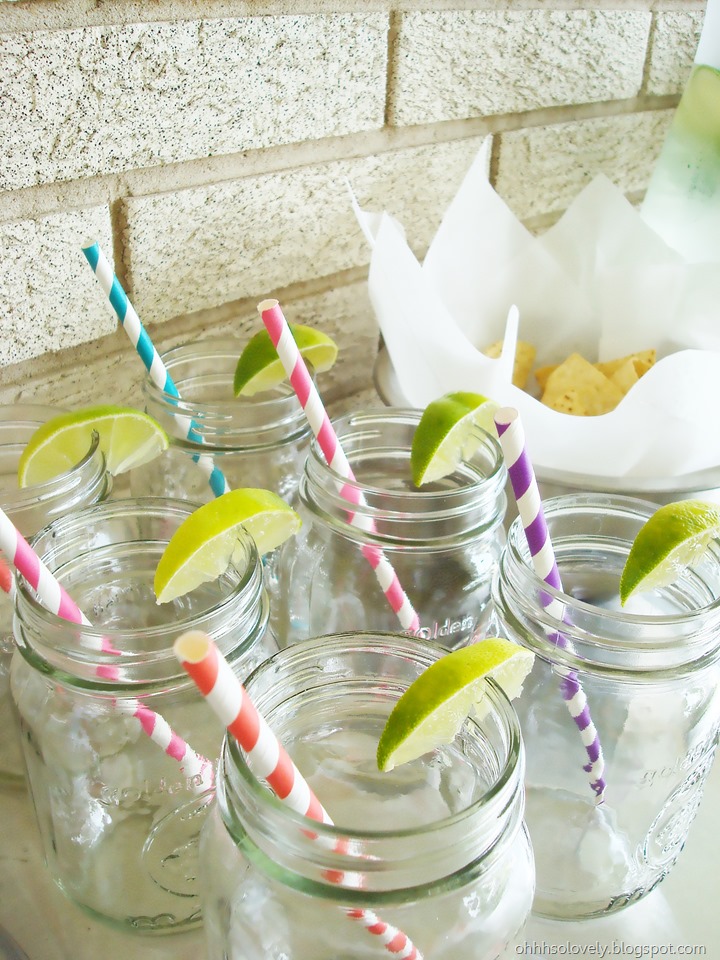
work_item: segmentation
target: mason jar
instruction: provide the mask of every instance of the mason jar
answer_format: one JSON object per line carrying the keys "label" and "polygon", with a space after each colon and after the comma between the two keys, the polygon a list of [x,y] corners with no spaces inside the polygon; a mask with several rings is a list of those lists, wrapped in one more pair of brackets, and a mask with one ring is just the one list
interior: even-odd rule
{"label": "mason jar", "polygon": [[[632,543],[657,504],[614,495],[587,494],[556,497],[545,502],[545,513],[564,591],[551,588],[534,573],[521,522],[511,524],[493,593],[501,630],[535,654],[535,665],[515,703],[527,752],[526,815],[537,863],[536,914],[562,919],[580,919],[608,914],[642,898],[668,874],[681,851],[702,797],[703,787],[714,756],[720,724],[720,545],[713,543],[700,561],[670,586],[630,598],[623,608],[619,600],[619,579]],[[605,801],[597,805],[584,766],[587,761],[583,740],[561,694],[560,683],[569,673],[581,686],[604,756]],[[546,609],[552,599],[560,602],[558,620]]]}
{"label": "mason jar", "polygon": [[[20,404],[0,405],[0,501],[3,509],[25,538],[29,538],[54,518],[74,509],[88,506],[103,500],[111,491],[111,477],[106,471],[104,459],[95,436],[84,458],[70,470],[49,481],[23,488],[18,488],[18,466],[21,455],[33,434],[49,419],[66,411],[51,406]],[[10,662],[14,646],[12,626],[12,600],[5,588],[11,588],[9,569],[0,556],[0,563],[5,564],[2,571],[0,597],[0,783],[9,786],[22,786],[24,782],[23,764],[17,728],[11,702],[9,679]]]}
{"label": "mason jar", "polygon": [[478,450],[445,478],[417,489],[411,480],[410,455],[413,436],[422,412],[408,409],[383,409],[355,412],[332,421],[356,480],[348,481],[329,467],[316,441],[311,446],[300,483],[298,510],[303,521],[302,530],[282,546],[277,563],[278,601],[273,606],[274,629],[280,646],[313,636],[347,630],[398,631],[401,627],[366,554],[368,549],[380,551],[395,573],[420,622],[414,635],[453,649],[483,634],[489,618],[491,581],[504,540],[505,486],[506,473],[499,445],[488,433],[477,428]]}
{"label": "mason jar", "polygon": [[[311,433],[307,419],[288,381],[252,397],[234,397],[233,377],[243,344],[234,338],[209,338],[175,347],[161,355],[182,400],[163,391],[146,375],[143,384],[144,408],[170,435],[170,447],[158,460],[131,472],[131,489],[135,495],[169,496],[201,503],[208,502],[223,489],[210,486],[208,470],[197,464],[198,457],[212,462],[224,477],[230,489],[238,487],[262,487],[273,491],[291,504],[294,500]],[[187,429],[189,422],[193,425],[189,437]]]}
{"label": "mason jar", "polygon": [[12,660],[11,685],[19,719],[28,777],[46,861],[53,879],[69,897],[95,917],[143,934],[170,932],[192,926],[201,918],[196,875],[196,842],[203,809],[195,806],[198,795],[213,787],[213,766],[218,756],[223,730],[172,653],[175,638],[189,627],[210,633],[237,673],[243,676],[274,652],[260,562],[251,536],[241,534],[239,560],[224,575],[169,603],[157,605],[153,588],[155,567],[170,537],[195,508],[190,503],[158,498],[107,502],[56,520],[33,538],[34,549],[94,626],[83,626],[61,619],[42,605],[24,580],[18,577],[15,623],[17,650]]}
{"label": "mason jar", "polygon": [[235,740],[225,740],[219,767],[216,801],[201,833],[200,876],[209,960],[329,960],[391,957],[381,940],[348,913],[359,910],[367,918],[374,916],[407,935],[426,960],[487,959],[498,957],[526,920],[533,896],[533,860],[523,821],[523,752],[516,717],[501,689],[489,683],[487,716],[467,721],[454,742],[383,774],[375,762],[378,739],[393,706],[410,683],[444,652],[438,646],[393,633],[330,635],[282,650],[252,674],[246,684],[248,694],[333,820],[334,826],[313,822],[291,810],[255,778]]}

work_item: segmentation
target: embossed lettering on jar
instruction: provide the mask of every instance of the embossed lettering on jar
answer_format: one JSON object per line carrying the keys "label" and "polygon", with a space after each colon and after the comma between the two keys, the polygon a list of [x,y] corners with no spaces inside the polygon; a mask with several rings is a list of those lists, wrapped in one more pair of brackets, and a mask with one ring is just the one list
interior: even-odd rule
{"label": "embossed lettering on jar", "polygon": [[[106,503],[59,519],[38,534],[32,545],[94,626],[86,627],[63,621],[38,603],[28,585],[20,580],[15,621],[16,649],[11,668],[12,691],[19,716],[29,783],[49,872],[66,894],[92,914],[129,930],[151,933],[172,932],[200,921],[196,866],[197,838],[204,808],[196,800],[211,783],[224,731],[176,660],[171,647],[178,634],[190,628],[209,632],[242,677],[276,650],[268,627],[268,603],[255,544],[248,535],[240,539],[242,558],[221,577],[168,604],[157,605],[153,589],[154,571],[167,541],[194,507],[186,502],[149,498]],[[209,763],[184,756],[181,740]],[[161,733],[164,719],[174,735]]]}
{"label": "embossed lettering on jar", "polygon": [[[478,451],[443,480],[418,488],[412,483],[410,465],[412,438],[422,412],[415,410],[394,409],[356,412],[332,421],[356,480],[348,482],[328,466],[316,441],[311,445],[300,484],[301,532],[281,548],[278,566],[280,597],[272,612],[279,645],[326,633],[354,630],[395,630],[402,629],[362,548],[379,549],[392,566],[420,622],[416,635],[451,649],[469,642],[485,630],[490,612],[490,586],[504,539],[503,522],[506,504],[504,489],[506,474],[498,443],[480,429]],[[348,497],[359,504],[349,511]]]}
{"label": "embossed lettering on jar", "polygon": [[[66,411],[51,406],[16,404],[0,407],[0,501],[5,512],[25,538],[29,538],[54,518],[78,507],[88,506],[101,501],[109,495],[112,483],[96,438],[91,441],[87,455],[71,470],[49,481],[25,488],[18,488],[18,466],[21,455],[32,435],[49,419]],[[14,643],[12,632],[12,600],[4,588],[0,593],[0,782],[9,786],[22,786],[24,782],[24,769],[17,727],[11,704],[9,673]]]}
{"label": "embossed lettering on jar", "polygon": [[383,947],[383,938],[368,932],[364,923],[348,916],[348,910],[364,911],[406,934],[426,960],[494,960],[522,927],[534,895],[532,854],[522,819],[522,748],[515,714],[499,688],[490,688],[488,715],[466,723],[456,741],[385,774],[378,771],[375,756],[378,739],[391,708],[408,685],[443,652],[434,645],[398,635],[357,635],[318,638],[284,649],[247,679],[248,692],[307,780],[336,826],[312,824],[283,805],[253,775],[234,740],[225,741],[219,772],[217,802],[202,831],[200,861],[208,960],[335,960],[339,958],[377,960],[394,955]]}
{"label": "embossed lettering on jar", "polygon": [[[613,912],[646,895],[667,875],[680,853],[702,796],[703,786],[715,752],[720,721],[720,549],[716,544],[672,586],[633,598],[622,609],[618,595],[619,578],[633,539],[657,505],[630,498],[591,494],[563,496],[546,501],[545,513],[565,592],[554,592],[534,574],[521,525],[512,523],[494,591],[494,606],[505,634],[536,653],[535,665],[516,704],[527,752],[527,820],[537,859],[536,912],[558,918],[581,918]],[[587,760],[581,736],[559,691],[563,672],[577,675],[604,753],[605,802],[598,806],[583,767]],[[545,608],[551,596],[563,603],[562,647],[553,642],[557,625]]]}

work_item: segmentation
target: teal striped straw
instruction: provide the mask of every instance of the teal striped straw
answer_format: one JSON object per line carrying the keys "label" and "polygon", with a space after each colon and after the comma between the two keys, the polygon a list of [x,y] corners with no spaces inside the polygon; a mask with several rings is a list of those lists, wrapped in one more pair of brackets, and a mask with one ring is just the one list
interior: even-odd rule
{"label": "teal striped straw", "polygon": [[[135,348],[154,383],[163,391],[177,401],[182,400],[171,376],[98,243],[90,242],[82,246],[82,250],[100,285],[110,302],[122,326]],[[192,458],[206,474],[213,494],[218,497],[230,490],[226,478],[209,455],[194,454]],[[201,444],[205,441],[198,430],[198,424],[191,418],[176,413],[175,420],[188,440]]]}

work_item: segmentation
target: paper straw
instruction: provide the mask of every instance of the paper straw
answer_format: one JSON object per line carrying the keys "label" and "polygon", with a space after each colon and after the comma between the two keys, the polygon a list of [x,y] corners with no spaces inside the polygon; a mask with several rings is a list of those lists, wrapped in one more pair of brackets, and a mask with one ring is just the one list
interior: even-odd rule
{"label": "paper straw", "polygon": [[5,560],[0,556],[0,588],[12,598],[14,595],[14,581],[11,569]]}
{"label": "paper straw", "polygon": [[[277,300],[263,300],[257,308],[323,454],[331,469],[348,480],[355,481],[353,472],[302,357]],[[379,548],[371,545],[364,545],[361,550],[372,567],[385,596],[404,630],[415,632],[420,628],[419,619],[394,570]],[[344,486],[339,490],[343,496],[359,505],[366,505],[362,493],[355,488]],[[373,523],[349,511],[349,521],[356,526],[371,531],[375,529]]]}
{"label": "paper straw", "polygon": [[[496,410],[494,417],[510,480],[528,545],[534,570],[543,581],[558,591],[563,590],[554,552],[548,531],[536,478],[527,450],[523,428],[518,411],[507,407]],[[603,803],[606,784],[604,777],[604,760],[599,736],[592,720],[586,697],[575,671],[557,669],[562,677],[561,692],[567,708],[579,731],[588,759],[583,768],[589,775],[590,786],[596,796],[596,803]],[[564,619],[564,605],[557,599],[545,593],[541,598],[544,608],[559,620]],[[560,648],[567,647],[567,639],[559,632],[549,638]]]}
{"label": "paper straw", "polygon": [[[154,383],[163,391],[177,400],[182,400],[171,376],[98,243],[90,242],[81,248],[105,294],[108,298],[122,326],[136,350]],[[226,479],[209,455],[196,454],[192,457],[206,475],[213,494],[217,497],[231,490]],[[202,444],[204,440],[198,429],[198,424],[191,418],[175,413],[174,418],[185,437],[193,442]]]}
{"label": "paper straw", "polygon": [[[0,508],[0,548],[36,592],[41,601],[51,612],[68,621],[90,627],[90,622],[17,529],[4,511]],[[180,736],[175,733],[161,715],[135,700],[131,700],[121,704],[115,704],[119,711],[134,716],[150,739],[161,747],[166,754],[178,762],[192,789],[202,792],[212,784],[213,771],[212,764],[205,758],[195,752]],[[119,654],[106,637],[94,639],[99,651],[106,653]],[[109,679],[117,679],[119,675],[117,668],[105,666],[97,668],[97,675]],[[0,584],[6,590],[4,579]]]}
{"label": "paper straw", "polygon": [[[220,720],[240,745],[255,776],[266,781],[280,800],[296,812],[316,821],[332,825],[332,820],[265,720],[258,712],[244,687],[209,636],[201,631],[189,631],[177,638],[174,647],[176,656]],[[422,960],[422,955],[404,933],[384,922],[371,911],[356,908],[345,910],[347,916],[363,925],[397,960]],[[344,849],[346,841],[338,840],[336,850]],[[335,882],[341,882],[343,876],[334,873]]]}

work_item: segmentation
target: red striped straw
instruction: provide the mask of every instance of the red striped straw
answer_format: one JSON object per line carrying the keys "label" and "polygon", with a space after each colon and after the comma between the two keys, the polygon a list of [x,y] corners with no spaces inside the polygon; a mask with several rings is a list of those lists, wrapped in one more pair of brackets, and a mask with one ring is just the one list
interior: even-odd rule
{"label": "red striped straw", "polygon": [[12,598],[14,593],[14,582],[12,572],[6,561],[0,556],[0,588]]}
{"label": "red striped straw", "polygon": [[[293,810],[313,820],[332,825],[332,820],[265,720],[258,712],[244,687],[209,636],[201,631],[189,631],[178,637],[174,645],[175,654],[210,706],[244,751],[248,764],[255,776],[266,781],[279,799]],[[346,910],[346,915],[364,926],[398,960],[422,960],[422,955],[403,932],[384,922],[372,911],[356,908]],[[347,840],[338,839],[334,848],[339,852],[347,851]],[[344,874],[333,871],[327,877],[338,884],[342,882]]]}
{"label": "red striped straw", "polygon": [[[277,300],[263,300],[257,308],[323,454],[330,468],[338,474],[354,483],[355,477],[299,350]],[[404,630],[415,632],[420,628],[419,619],[392,566],[379,548],[366,544],[360,549],[372,567],[384,594]],[[360,506],[366,505],[360,489],[347,485],[339,486],[341,495]],[[371,532],[375,529],[372,521],[348,511],[348,520],[356,526]]]}
{"label": "red striped straw", "polygon": [[[524,432],[518,411],[507,407],[496,410],[494,417],[510,480],[528,545],[535,573],[548,585],[559,591],[563,588],[544,514],[536,477],[528,454]],[[586,696],[575,672],[559,668],[555,671],[562,675],[561,692],[567,708],[579,731],[588,759],[583,768],[587,774],[598,805],[603,802],[606,785],[604,778],[604,758],[598,733],[592,720]],[[559,620],[565,619],[565,608],[559,599],[543,593],[541,600],[545,609]],[[557,647],[567,647],[567,639],[560,633],[554,633],[549,638]]]}
{"label": "red striped straw", "polygon": [[[0,508],[0,548],[36,592],[43,603],[51,612],[68,621],[85,626],[91,626],[90,622],[17,529],[7,515]],[[161,747],[166,754],[178,762],[183,773],[194,791],[203,792],[213,783],[213,766],[208,760],[195,752],[169,725],[161,715],[134,699],[122,704],[114,703],[117,709],[136,718],[149,738]],[[98,676],[113,680],[120,676],[116,667],[100,666],[95,669]],[[98,651],[105,653],[119,654],[106,637],[95,639]],[[5,590],[5,581],[1,580],[0,585]]]}

